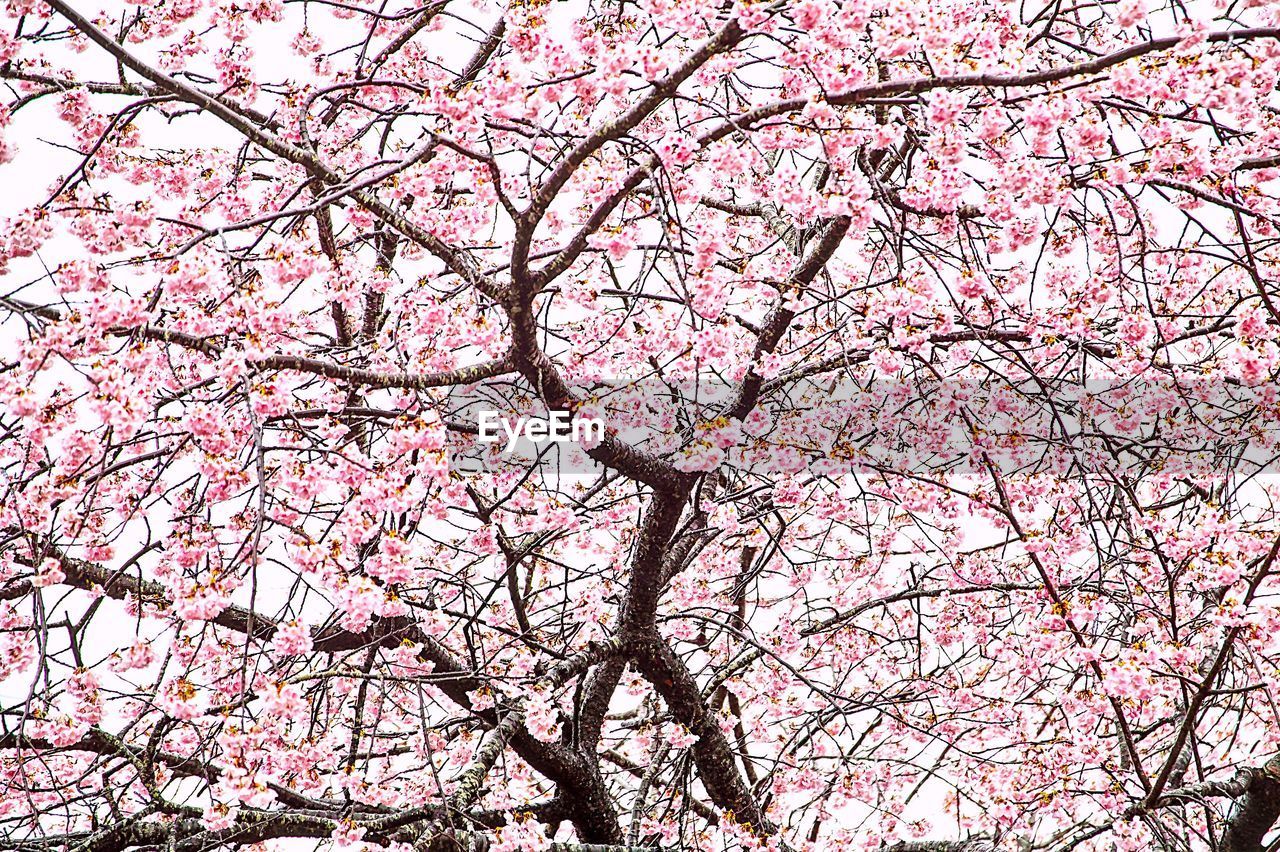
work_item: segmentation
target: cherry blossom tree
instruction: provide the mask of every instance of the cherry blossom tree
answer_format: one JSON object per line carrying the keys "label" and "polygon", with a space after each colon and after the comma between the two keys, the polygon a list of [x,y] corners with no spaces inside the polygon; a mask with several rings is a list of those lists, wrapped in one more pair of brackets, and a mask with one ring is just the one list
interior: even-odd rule
{"label": "cherry blossom tree", "polygon": [[[0,273],[0,847],[33,852],[142,849],[653,850],[1262,850],[1280,819],[1280,490],[1271,473],[1280,424],[1280,5],[1252,0],[426,0],[3,0]],[[604,435],[511,448],[479,441],[482,413],[602,422]]]}

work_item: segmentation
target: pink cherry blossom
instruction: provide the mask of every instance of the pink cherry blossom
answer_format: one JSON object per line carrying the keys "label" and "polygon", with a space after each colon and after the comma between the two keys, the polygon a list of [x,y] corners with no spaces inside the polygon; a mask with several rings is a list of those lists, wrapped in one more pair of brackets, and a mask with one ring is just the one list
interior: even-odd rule
{"label": "pink cherry blossom", "polygon": [[[1280,8],[1263,2],[1006,3],[984,0],[382,2],[7,0],[0,12],[0,320],[0,835],[17,849],[350,849],[938,851],[1266,850],[1280,834],[1280,493],[1271,475],[1280,456]],[[488,417],[528,427],[515,449],[488,440]]]}

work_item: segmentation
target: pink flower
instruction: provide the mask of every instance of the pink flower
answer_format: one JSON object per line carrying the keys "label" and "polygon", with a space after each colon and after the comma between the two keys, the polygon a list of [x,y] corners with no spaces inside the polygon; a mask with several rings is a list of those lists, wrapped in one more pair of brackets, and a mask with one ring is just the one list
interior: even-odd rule
{"label": "pink flower", "polygon": [[38,588],[42,588],[62,583],[65,579],[65,574],[59,561],[51,558],[45,558],[41,563],[31,580],[32,585]]}
{"label": "pink flower", "polygon": [[352,821],[348,819],[342,819],[330,838],[340,848],[352,846],[359,842],[367,830],[364,826],[358,826]]}
{"label": "pink flower", "polygon": [[687,472],[704,472],[713,470],[720,466],[725,460],[725,453],[708,440],[699,440],[684,450],[681,454],[672,464],[678,469]]}
{"label": "pink flower", "polygon": [[476,712],[493,709],[496,705],[494,691],[488,687],[483,687],[467,693],[471,709]]}
{"label": "pink flower", "polygon": [[157,698],[157,705],[175,719],[184,720],[196,719],[204,712],[205,702],[200,696],[195,686],[186,678],[180,677],[168,681],[163,685]]}
{"label": "pink flower", "polygon": [[812,30],[825,18],[831,14],[833,10],[816,0],[803,0],[791,8],[790,13],[798,26],[806,30]]}
{"label": "pink flower", "polygon": [[898,353],[890,349],[880,348],[873,351],[870,356],[871,363],[883,374],[891,376],[896,375],[901,371],[904,365],[903,357]]}
{"label": "pink flower", "polygon": [[362,631],[369,626],[378,607],[385,597],[384,593],[369,577],[360,576],[346,580],[341,583],[335,594],[335,605],[340,615],[340,622],[344,630],[356,633]]}
{"label": "pink flower", "polygon": [[1154,329],[1152,322],[1147,317],[1137,314],[1132,314],[1122,321],[1119,328],[1119,333],[1121,338],[1132,345],[1137,345],[1143,342],[1150,336]]}
{"label": "pink flower", "polygon": [[635,247],[636,236],[632,228],[614,228],[592,234],[587,241],[591,247],[604,250],[613,262],[618,263],[624,260]]}
{"label": "pink flower", "polygon": [[52,235],[52,226],[51,219],[47,211],[41,208],[28,210],[13,219],[8,220],[0,230],[0,259],[25,257],[34,253]]}
{"label": "pink flower", "polygon": [[546,695],[540,692],[536,692],[525,698],[523,708],[526,728],[534,738],[544,742],[554,742],[558,740],[560,735],[559,709],[549,699]]}
{"label": "pink flower", "polygon": [[1116,23],[1123,27],[1135,26],[1147,17],[1146,0],[1122,0],[1118,4],[1116,12]]}
{"label": "pink flower", "polygon": [[305,625],[295,620],[276,628],[275,636],[271,637],[271,653],[280,658],[310,654],[312,645],[311,632]]}
{"label": "pink flower", "polygon": [[113,671],[120,672],[129,671],[148,667],[155,661],[156,655],[150,644],[142,639],[138,639],[122,651],[117,651],[113,656],[111,667]]}
{"label": "pink flower", "polygon": [[281,719],[292,720],[300,720],[305,719],[309,709],[308,703],[304,700],[298,687],[292,685],[278,684],[266,690],[264,706],[269,713]]}
{"label": "pink flower", "polygon": [[672,723],[665,726],[664,731],[665,738],[672,747],[678,749],[684,749],[690,747],[698,741],[699,738],[682,725]]}
{"label": "pink flower", "polygon": [[201,822],[209,831],[218,831],[226,829],[234,825],[236,814],[235,810],[222,803],[212,803],[205,808],[201,817]]}
{"label": "pink flower", "polygon": [[86,725],[96,725],[103,719],[103,710],[96,677],[88,670],[78,669],[67,681],[67,692],[73,703],[72,716],[77,722]]}
{"label": "pink flower", "polygon": [[929,122],[936,127],[941,128],[951,124],[967,104],[967,98],[961,93],[943,89],[933,92],[929,97],[929,105],[927,115]]}

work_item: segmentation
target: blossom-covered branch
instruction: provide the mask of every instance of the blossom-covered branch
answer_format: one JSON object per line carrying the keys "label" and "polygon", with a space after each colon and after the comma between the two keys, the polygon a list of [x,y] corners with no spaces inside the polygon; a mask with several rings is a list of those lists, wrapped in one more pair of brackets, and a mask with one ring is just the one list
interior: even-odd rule
{"label": "blossom-covered branch", "polygon": [[1146,850],[1264,852],[1280,834],[1280,627],[1276,461],[1280,456],[1280,12],[1265,4],[1113,0],[1084,4],[941,0],[367,2],[318,0],[0,0],[0,278],[0,836],[16,850],[391,849],[595,852],[860,849],[923,852]]}

